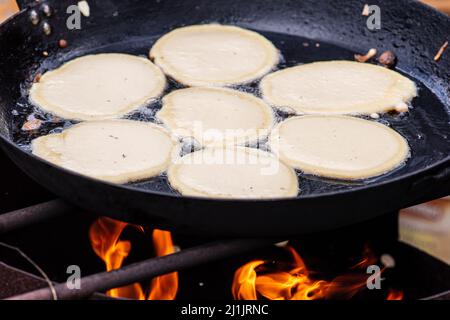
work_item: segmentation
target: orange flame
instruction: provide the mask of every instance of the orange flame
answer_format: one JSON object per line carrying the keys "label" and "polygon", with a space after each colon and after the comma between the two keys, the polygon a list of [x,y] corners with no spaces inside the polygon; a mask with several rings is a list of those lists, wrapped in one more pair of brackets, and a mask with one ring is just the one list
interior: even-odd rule
{"label": "orange flame", "polygon": [[404,293],[401,291],[396,290],[392,289],[391,289],[386,300],[403,300],[404,297]]}
{"label": "orange flame", "polygon": [[[105,263],[106,269],[108,271],[119,269],[129,254],[132,247],[130,241],[124,241],[119,239],[124,229],[129,225],[126,223],[107,218],[99,218],[90,228],[89,234],[93,250]],[[170,300],[175,299],[178,289],[178,275],[176,272],[153,279],[149,295],[149,300]],[[162,256],[174,253],[174,248],[170,232],[154,230],[153,235],[153,242],[157,256]],[[139,300],[145,300],[146,296],[140,282],[120,288],[112,289],[107,292],[108,296],[119,298],[125,298]],[[143,227],[138,227],[139,230],[143,231]]]}
{"label": "orange flame", "polygon": [[[149,300],[174,300],[176,296],[177,292],[178,284],[178,275],[176,272],[168,274],[156,278],[152,280],[151,289],[149,295]],[[154,230],[153,235],[153,240],[155,251],[157,256],[163,256],[173,254],[175,251],[172,239],[170,232],[162,231],[158,230]]]}
{"label": "orange flame", "polygon": [[[362,273],[351,273],[339,276],[330,281],[322,280],[316,280],[311,277],[310,273],[299,254],[291,247],[287,247],[292,257],[294,267],[288,271],[278,271],[274,272],[268,271],[268,262],[261,260],[253,261],[244,265],[236,271],[232,288],[233,297],[237,300],[256,300],[260,297],[271,300],[307,300],[330,299],[350,299],[361,290],[366,287],[367,275]],[[376,262],[376,259],[370,251],[366,250],[364,259],[351,269],[362,269]]]}

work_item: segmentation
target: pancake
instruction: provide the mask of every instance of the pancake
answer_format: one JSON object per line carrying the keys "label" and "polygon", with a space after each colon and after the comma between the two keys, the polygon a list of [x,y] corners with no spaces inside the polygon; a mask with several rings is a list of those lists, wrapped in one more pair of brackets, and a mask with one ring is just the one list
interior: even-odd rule
{"label": "pancake", "polygon": [[168,176],[171,186],[183,195],[212,198],[255,199],[265,199],[295,197],[299,193],[297,176],[294,170],[282,163],[272,154],[256,149],[238,147],[225,149],[221,148],[208,148],[192,153],[181,158],[169,167]]}
{"label": "pancake", "polygon": [[406,161],[409,155],[409,147],[407,141],[395,131],[379,123],[348,116],[308,116],[291,118],[279,124],[272,132],[269,143],[272,151],[279,155],[280,159],[289,165],[310,174],[332,178],[347,180],[359,180],[382,175],[398,167]]}
{"label": "pancake", "polygon": [[208,146],[253,143],[259,139],[267,136],[274,122],[273,109],[262,100],[250,94],[235,90],[220,88],[204,88],[188,88],[175,91],[163,98],[163,107],[157,116],[175,135],[183,137],[193,137],[202,145]]}
{"label": "pancake", "polygon": [[32,153],[54,164],[75,172],[94,178],[115,183],[126,183],[154,177],[165,171],[170,163],[175,144],[166,130],[154,124],[128,120],[106,120],[80,123],[58,134],[52,134],[35,139],[32,143]]}
{"label": "pancake", "polygon": [[274,106],[281,107],[291,107],[299,114],[368,114],[387,112],[395,110],[400,112],[408,111],[407,104],[411,102],[413,98],[417,96],[417,89],[414,82],[396,72],[386,68],[365,63],[346,61],[330,61],[328,62],[319,62],[302,65],[273,73],[267,76],[261,81],[260,86],[264,99]]}
{"label": "pancake", "polygon": [[30,98],[31,102],[46,111],[66,119],[85,120],[101,120],[121,117],[147,103],[161,95],[166,85],[166,79],[161,70],[148,59],[125,54],[108,53],[108,54],[89,55],[75,59],[52,71],[47,72],[40,78],[39,82],[34,83],[30,91]]}
{"label": "pancake", "polygon": [[164,70],[166,74],[183,84],[189,86],[223,86],[250,82],[263,76],[279,63],[279,53],[272,43],[258,33],[237,27],[214,24],[208,25],[194,25],[173,30],[158,40],[150,51],[150,56],[153,61]]}

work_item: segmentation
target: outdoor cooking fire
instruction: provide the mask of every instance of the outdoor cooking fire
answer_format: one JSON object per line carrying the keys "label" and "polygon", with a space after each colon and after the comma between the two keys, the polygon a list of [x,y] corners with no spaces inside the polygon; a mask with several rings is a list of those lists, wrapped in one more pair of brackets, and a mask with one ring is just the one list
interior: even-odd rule
{"label": "outdoor cooking fire", "polygon": [[402,291],[394,290],[390,290],[389,294],[386,300],[403,300],[404,294]]}
{"label": "outdoor cooking fire", "polygon": [[[308,269],[303,260],[293,247],[286,247],[292,258],[291,267],[286,270],[275,269],[276,266],[264,260],[257,260],[247,263],[236,271],[232,289],[233,297],[237,300],[257,300],[261,298],[271,300],[312,300],[335,299],[350,299],[365,288],[368,277],[365,271],[368,266],[374,264],[377,260],[370,250],[366,249],[362,260],[351,268],[351,272],[334,278],[331,281],[316,279],[316,275]],[[403,297],[403,292],[391,290],[386,300],[401,300]]]}
{"label": "outdoor cooking fire", "polygon": [[[90,227],[90,238],[93,250],[105,263],[107,271],[119,269],[131,251],[132,247],[130,241],[120,240],[120,237],[125,228],[133,225],[108,218],[100,218]],[[145,291],[140,283],[136,283],[128,286],[114,289],[108,291],[107,295],[112,297],[133,299],[138,300],[174,300],[178,290],[178,275],[176,272],[154,278],[148,291]],[[157,256],[162,256],[171,254],[175,251],[170,232],[158,230],[154,230],[152,235],[154,248]],[[142,227],[132,226],[143,232],[145,231]]]}

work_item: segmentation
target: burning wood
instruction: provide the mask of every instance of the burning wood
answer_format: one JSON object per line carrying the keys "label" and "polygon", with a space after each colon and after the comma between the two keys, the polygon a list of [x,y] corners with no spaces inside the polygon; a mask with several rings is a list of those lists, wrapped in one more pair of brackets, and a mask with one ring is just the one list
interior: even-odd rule
{"label": "burning wood", "polygon": [[[89,234],[93,250],[105,263],[107,271],[119,269],[132,249],[131,242],[120,240],[120,236],[124,230],[129,224],[108,218],[100,218],[91,226]],[[148,296],[148,300],[171,300],[175,299],[178,289],[178,273],[173,273],[157,277],[152,281]],[[157,256],[162,256],[171,254],[175,252],[170,232],[154,230],[153,235],[153,242]],[[146,295],[140,283],[136,283],[125,287],[109,290],[106,294],[111,297],[132,299],[139,300],[146,300]],[[138,227],[142,232],[144,228]]]}

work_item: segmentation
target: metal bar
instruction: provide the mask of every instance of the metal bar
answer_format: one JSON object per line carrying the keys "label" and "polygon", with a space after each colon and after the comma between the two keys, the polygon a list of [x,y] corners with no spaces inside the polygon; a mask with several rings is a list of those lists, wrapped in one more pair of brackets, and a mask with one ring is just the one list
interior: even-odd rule
{"label": "metal bar", "polygon": [[[97,292],[102,292],[134,283],[140,281],[150,279],[154,277],[176,271],[180,271],[198,265],[240,254],[273,244],[277,241],[264,239],[242,239],[240,240],[233,240],[211,243],[192,248],[187,249],[171,255],[151,259],[138,263],[133,264],[117,270],[91,275],[81,279],[81,288],[77,290],[71,290],[64,284],[55,285],[55,289],[58,299],[65,300],[70,300],[86,298]],[[6,300],[52,300],[52,293],[49,288],[45,288],[9,298]]]}
{"label": "metal bar", "polygon": [[441,293],[433,296],[422,299],[420,300],[443,300],[450,300],[450,291],[446,291],[446,292]]}
{"label": "metal bar", "polygon": [[59,216],[73,212],[74,208],[70,206],[61,200],[58,199],[18,210],[0,215],[0,235],[9,232],[43,221]]}

